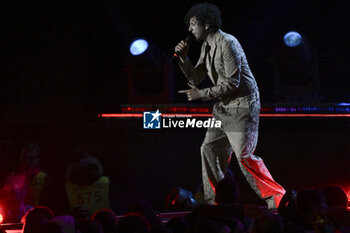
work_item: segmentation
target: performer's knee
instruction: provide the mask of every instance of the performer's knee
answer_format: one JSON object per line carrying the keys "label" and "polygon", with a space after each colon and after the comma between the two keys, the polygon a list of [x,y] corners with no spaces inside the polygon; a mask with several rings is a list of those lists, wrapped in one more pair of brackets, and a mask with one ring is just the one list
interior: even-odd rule
{"label": "performer's knee", "polygon": [[201,151],[201,155],[203,156],[208,154],[212,152],[213,150],[213,148],[210,144],[203,142],[200,149]]}
{"label": "performer's knee", "polygon": [[207,149],[207,147],[206,143],[202,143],[202,144],[200,148],[202,158],[203,157]]}

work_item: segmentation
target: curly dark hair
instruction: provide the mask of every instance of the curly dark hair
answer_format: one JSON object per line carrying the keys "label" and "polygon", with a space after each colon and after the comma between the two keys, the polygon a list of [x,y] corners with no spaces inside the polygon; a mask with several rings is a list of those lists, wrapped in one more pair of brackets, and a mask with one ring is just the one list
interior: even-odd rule
{"label": "curly dark hair", "polygon": [[189,26],[190,19],[196,16],[196,20],[202,25],[209,25],[209,28],[214,32],[221,28],[222,26],[221,12],[219,8],[216,5],[208,3],[201,3],[191,7],[189,11],[186,14],[184,20],[186,25]]}

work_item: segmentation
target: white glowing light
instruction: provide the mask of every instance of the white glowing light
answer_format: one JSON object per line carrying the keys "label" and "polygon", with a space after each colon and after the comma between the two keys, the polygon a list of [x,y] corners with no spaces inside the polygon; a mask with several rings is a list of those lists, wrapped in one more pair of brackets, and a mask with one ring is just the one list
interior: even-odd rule
{"label": "white glowing light", "polygon": [[146,40],[142,39],[138,39],[134,41],[133,41],[130,47],[130,53],[135,56],[139,55],[143,53],[147,50],[148,46],[148,42]]}

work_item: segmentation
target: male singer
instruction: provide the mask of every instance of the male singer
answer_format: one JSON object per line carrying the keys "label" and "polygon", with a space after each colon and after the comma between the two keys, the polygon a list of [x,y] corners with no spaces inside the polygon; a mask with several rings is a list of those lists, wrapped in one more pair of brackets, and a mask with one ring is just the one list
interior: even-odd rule
{"label": "male singer", "polygon": [[[198,41],[203,41],[200,56],[196,66],[192,65],[187,55],[189,48],[189,44],[182,40],[174,49],[179,58],[179,65],[189,82],[191,89],[178,91],[187,95],[189,101],[200,99],[204,100],[219,99],[220,101],[213,106],[213,117],[217,120],[221,120],[222,128],[208,128],[201,149],[202,175],[205,201],[209,204],[215,204],[215,187],[219,180],[223,179],[229,164],[232,152],[236,155],[239,165],[247,181],[258,196],[266,201],[269,209],[276,208],[285,192],[284,188],[273,179],[261,158],[253,154],[257,144],[260,106],[259,92],[257,84],[251,71],[241,45],[235,37],[220,30],[222,24],[220,11],[217,6],[207,3],[201,3],[193,6],[186,14],[185,21],[189,30]],[[201,89],[196,87],[208,75],[213,83],[212,87]]]}

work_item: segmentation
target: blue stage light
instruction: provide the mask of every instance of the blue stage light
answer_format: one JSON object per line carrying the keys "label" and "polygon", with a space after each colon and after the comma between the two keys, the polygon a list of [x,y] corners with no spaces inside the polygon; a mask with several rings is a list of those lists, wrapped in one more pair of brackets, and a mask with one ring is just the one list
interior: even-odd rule
{"label": "blue stage light", "polygon": [[302,41],[302,37],[299,33],[294,31],[289,31],[291,32],[286,33],[283,39],[284,39],[284,42],[286,46],[291,47],[295,47],[299,45],[300,45],[301,41]]}
{"label": "blue stage light", "polygon": [[341,106],[350,106],[350,103],[342,102],[344,103],[339,103],[336,105]]}
{"label": "blue stage light", "polygon": [[147,50],[148,46],[148,42],[146,40],[142,39],[138,39],[134,41],[133,41],[130,47],[130,49],[129,49],[131,54],[135,56],[139,55],[143,53]]}

